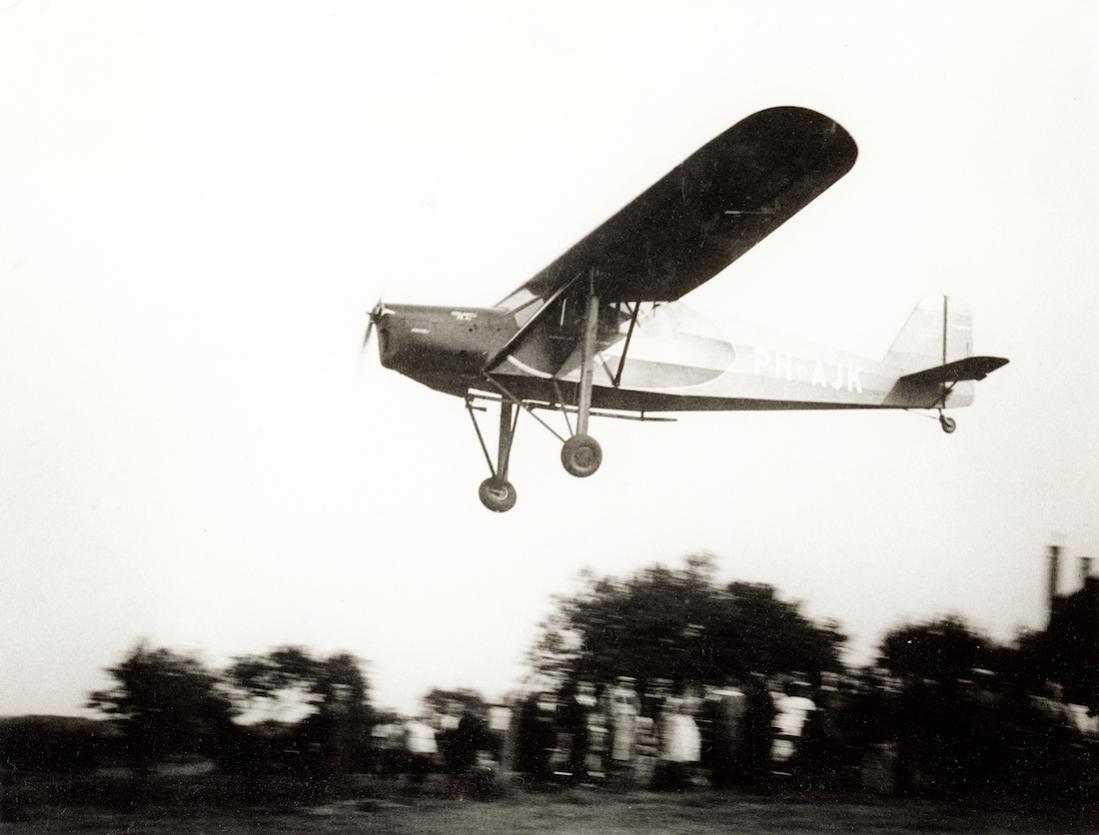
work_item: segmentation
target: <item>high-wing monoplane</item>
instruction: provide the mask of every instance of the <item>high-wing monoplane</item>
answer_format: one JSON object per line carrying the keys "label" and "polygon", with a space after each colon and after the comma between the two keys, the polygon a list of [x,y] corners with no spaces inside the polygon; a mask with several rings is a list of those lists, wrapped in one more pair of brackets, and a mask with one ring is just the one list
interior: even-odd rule
{"label": "high-wing monoplane", "polygon": [[[713,139],[519,288],[492,307],[413,306],[379,302],[370,313],[364,345],[376,328],[381,364],[437,390],[463,398],[491,473],[480,485],[479,498],[488,509],[502,513],[514,507],[517,492],[508,479],[510,451],[520,413],[525,412],[562,441],[561,464],[575,477],[590,477],[600,466],[603,451],[588,430],[592,415],[642,420],[670,420],[653,414],[691,410],[922,409],[937,411],[943,431],[953,433],[956,422],[942,410],[972,403],[975,383],[1006,363],[1007,359],[972,355],[972,320],[965,309],[944,295],[917,306],[886,355],[875,361],[797,341],[725,340],[679,300],[726,268],[849,172],[857,157],[857,146],[843,126],[818,112],[798,107],[778,107],[754,113]],[[495,462],[475,415],[486,401],[499,406],[499,426]],[[560,411],[564,425],[555,429],[543,416]]]}

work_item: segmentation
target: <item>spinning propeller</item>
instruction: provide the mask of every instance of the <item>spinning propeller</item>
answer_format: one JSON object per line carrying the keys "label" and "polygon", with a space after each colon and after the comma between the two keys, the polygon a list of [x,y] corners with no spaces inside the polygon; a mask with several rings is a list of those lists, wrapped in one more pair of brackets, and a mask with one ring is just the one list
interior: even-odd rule
{"label": "spinning propeller", "polygon": [[390,312],[385,307],[382,298],[381,297],[374,307],[368,314],[369,318],[368,324],[366,328],[363,340],[362,349],[366,349],[374,329],[383,316]]}

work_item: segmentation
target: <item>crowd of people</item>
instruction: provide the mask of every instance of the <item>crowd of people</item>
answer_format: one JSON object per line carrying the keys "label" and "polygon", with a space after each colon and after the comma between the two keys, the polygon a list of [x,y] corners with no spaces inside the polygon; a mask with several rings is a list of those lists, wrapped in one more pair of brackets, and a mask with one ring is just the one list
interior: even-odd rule
{"label": "crowd of people", "polygon": [[945,682],[912,677],[903,681],[883,675],[854,678],[824,673],[812,684],[800,674],[769,678],[757,673],[706,686],[657,679],[640,683],[625,675],[602,687],[581,681],[560,691],[536,692],[505,706],[488,708],[452,703],[447,711],[375,727],[376,771],[385,776],[404,774],[415,784],[431,773],[494,775],[505,769],[529,784],[605,784],[681,791],[704,785],[761,790],[782,782],[813,789],[857,787],[883,792],[1042,788],[1095,786],[1099,761],[1099,723],[1082,707],[1065,703],[1056,684],[1030,689],[1006,685],[988,671],[976,670],[968,677]]}

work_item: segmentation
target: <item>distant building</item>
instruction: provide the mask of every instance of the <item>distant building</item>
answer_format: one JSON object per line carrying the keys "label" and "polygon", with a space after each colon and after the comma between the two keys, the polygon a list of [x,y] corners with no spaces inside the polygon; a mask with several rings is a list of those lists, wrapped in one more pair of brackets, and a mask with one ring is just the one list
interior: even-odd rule
{"label": "distant building", "polygon": [[1049,622],[1044,643],[1044,647],[1051,677],[1064,685],[1066,700],[1099,708],[1099,577],[1091,576],[1091,559],[1086,557],[1080,559],[1081,587],[1073,593],[1062,595],[1057,593],[1056,579],[1059,566],[1060,548],[1050,548],[1050,595]]}

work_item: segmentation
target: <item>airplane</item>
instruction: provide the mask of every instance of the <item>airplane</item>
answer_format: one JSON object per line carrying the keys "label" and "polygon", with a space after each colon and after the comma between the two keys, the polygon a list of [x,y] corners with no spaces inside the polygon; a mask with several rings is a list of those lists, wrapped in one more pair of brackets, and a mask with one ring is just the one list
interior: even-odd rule
{"label": "airplane", "polygon": [[[972,316],[946,295],[918,305],[883,358],[877,361],[790,340],[728,342],[679,299],[718,274],[843,177],[854,165],[858,148],[849,133],[833,119],[807,108],[784,106],[755,112],[710,141],[524,284],[491,307],[421,306],[380,302],[370,311],[363,342],[364,350],[376,328],[381,364],[433,389],[463,398],[491,475],[479,487],[479,500],[491,511],[506,512],[516,504],[517,492],[508,479],[510,454],[520,413],[525,412],[560,440],[562,466],[575,477],[591,477],[600,467],[603,449],[588,431],[592,415],[645,421],[675,419],[658,413],[705,410],[911,409],[937,411],[942,431],[952,434],[957,424],[943,410],[972,403],[975,384],[1009,360],[972,354]],[[475,414],[486,401],[500,407],[495,462]],[[562,412],[565,427],[553,428],[541,414]]]}

